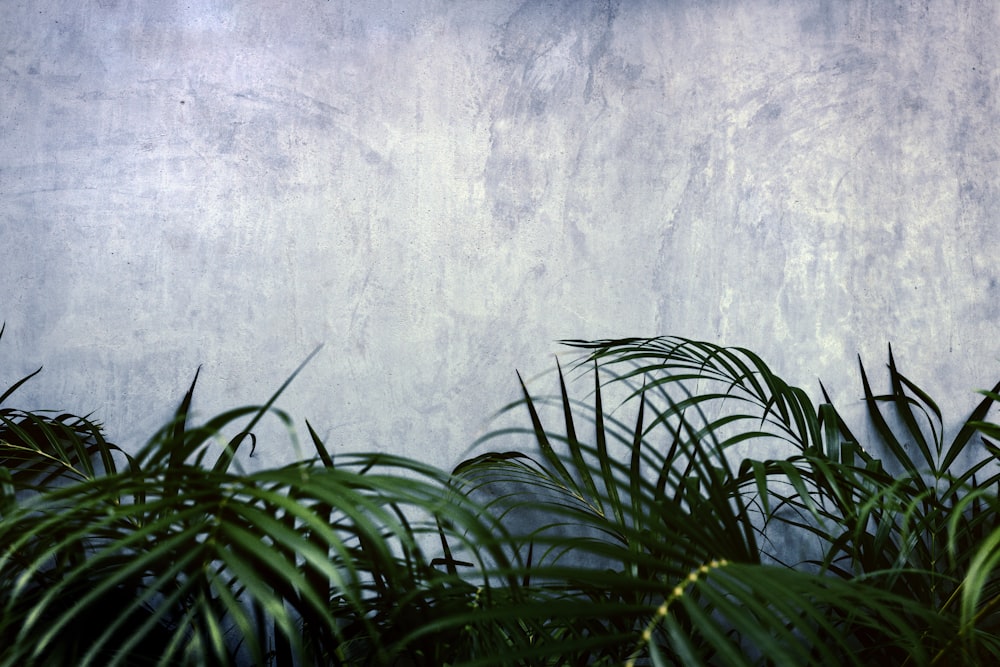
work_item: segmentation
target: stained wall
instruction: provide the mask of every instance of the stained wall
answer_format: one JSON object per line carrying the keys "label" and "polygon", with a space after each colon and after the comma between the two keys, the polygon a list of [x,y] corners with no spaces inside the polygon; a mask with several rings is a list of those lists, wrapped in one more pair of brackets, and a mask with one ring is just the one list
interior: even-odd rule
{"label": "stained wall", "polygon": [[[552,366],[558,339],[676,334],[753,348],[787,378],[815,392],[820,377],[840,403],[858,404],[857,354],[879,375],[890,342],[902,367],[958,418],[1000,374],[996,333],[1000,318],[997,217],[1000,206],[1000,22],[994,2],[747,2],[472,0],[235,2],[229,1],[4,0],[0,13],[0,317],[8,327],[0,346],[4,386],[43,363],[46,370],[17,393],[19,406],[93,412],[114,438],[135,447],[166,419],[200,365],[198,414],[264,400],[318,343],[326,346],[289,389],[280,405],[312,424],[335,451],[378,448],[449,466],[486,427],[490,414],[517,395],[515,368],[529,379]],[[254,465],[278,463],[298,455],[286,444],[259,447]],[[549,376],[528,382],[538,392],[556,389]]]}

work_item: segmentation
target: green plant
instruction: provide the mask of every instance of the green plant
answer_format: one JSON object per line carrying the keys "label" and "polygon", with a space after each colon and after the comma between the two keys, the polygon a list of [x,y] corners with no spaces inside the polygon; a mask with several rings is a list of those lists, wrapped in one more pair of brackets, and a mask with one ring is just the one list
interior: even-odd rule
{"label": "green plant", "polygon": [[[447,475],[431,467],[385,455],[356,455],[334,460],[310,428],[318,457],[285,467],[246,475],[231,469],[240,446],[256,446],[253,425],[269,411],[287,422],[288,417],[268,404],[229,411],[196,428],[188,425],[194,382],[172,421],[132,457],[106,441],[97,425],[87,420],[4,409],[0,414],[0,665],[224,664],[395,664],[404,653],[409,664],[445,665],[442,652],[461,657],[472,636],[484,652],[498,631],[488,627],[474,633],[463,626],[431,629],[427,621],[452,606],[467,606],[476,596],[475,576],[458,577],[458,559],[424,557],[424,538],[431,536],[450,552],[467,540],[491,541],[494,530],[449,491]],[[251,421],[228,440],[219,435],[245,417]],[[459,534],[439,519],[443,515],[463,525]],[[478,596],[489,596],[490,582],[483,581]]]}
{"label": "green plant", "polygon": [[[874,439],[863,446],[828,399],[816,407],[803,390],[786,384],[750,351],[679,338],[569,342],[590,352],[577,368],[593,370],[593,389],[587,402],[571,399],[562,370],[557,398],[535,399],[525,390],[522,402],[530,414],[533,451],[495,451],[464,462],[455,471],[511,530],[521,552],[536,554],[530,573],[574,603],[562,621],[594,644],[608,661],[646,660],[659,664],[985,664],[1000,654],[996,607],[1000,599],[997,576],[997,448],[977,431],[997,428],[983,423],[996,397],[997,387],[979,404],[951,442],[946,442],[941,412],[927,394],[898,371],[890,350],[888,394],[874,394],[862,366],[861,377]],[[546,428],[540,413],[549,406],[560,414],[560,429]],[[613,411],[606,411],[604,394],[613,391],[621,398]],[[799,560],[789,560],[800,543],[808,546]],[[488,439],[508,441],[513,434],[506,430]],[[591,625],[574,621],[581,616],[598,620]],[[581,437],[580,423],[594,429]]]}
{"label": "green plant", "polygon": [[[189,413],[197,375],[171,422],[131,455],[107,441],[99,425],[85,418],[2,407],[26,377],[0,396],[0,665],[103,664],[595,665],[602,664],[983,664],[997,660],[1000,544],[996,426],[991,420],[1000,385],[988,393],[949,441],[941,412],[927,394],[899,372],[889,351],[889,392],[876,394],[860,369],[871,434],[859,439],[826,396],[817,406],[802,389],[787,385],[751,351],[678,338],[569,342],[584,353],[569,375],[558,369],[558,395],[533,397],[522,382],[523,398],[506,409],[527,411],[528,427],[497,430],[479,444],[493,449],[460,463],[451,474],[408,459],[367,453],[334,458],[307,422],[316,457],[286,467],[247,474],[234,465],[241,452],[258,445],[253,429],[268,414],[283,421],[294,439],[291,417],[273,406],[283,387],[265,404],[229,411],[192,427]],[[571,377],[591,378],[586,396],[573,398]]]}

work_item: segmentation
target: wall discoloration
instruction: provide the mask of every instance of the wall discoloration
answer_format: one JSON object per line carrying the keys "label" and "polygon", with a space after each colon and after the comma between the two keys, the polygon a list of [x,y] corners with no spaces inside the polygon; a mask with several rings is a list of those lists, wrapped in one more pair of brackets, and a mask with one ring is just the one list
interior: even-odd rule
{"label": "wall discoloration", "polygon": [[[264,399],[319,341],[328,347],[288,393],[285,406],[312,421],[337,449],[382,448],[448,465],[456,460],[491,412],[516,395],[515,366],[527,376],[550,366],[556,338],[674,333],[752,347],[792,381],[812,386],[817,375],[844,402],[857,399],[856,352],[877,369],[891,340],[905,371],[961,411],[997,377],[998,269],[1000,55],[995,4],[980,0],[922,6],[892,3],[574,2],[304,2],[294,3],[164,2],[7,2],[0,38],[0,233],[5,372],[15,377],[44,362],[48,371],[22,392],[24,401],[97,412],[113,433],[133,443],[157,427],[202,363],[202,413]],[[294,455],[262,447],[261,465]]]}

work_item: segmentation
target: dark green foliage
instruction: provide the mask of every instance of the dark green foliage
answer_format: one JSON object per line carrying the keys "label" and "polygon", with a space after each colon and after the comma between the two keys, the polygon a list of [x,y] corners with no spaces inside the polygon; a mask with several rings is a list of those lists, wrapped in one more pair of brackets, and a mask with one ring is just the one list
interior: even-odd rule
{"label": "dark green foliage", "polygon": [[[7,409],[0,412],[0,474],[3,480],[0,529],[0,665],[243,664],[394,664],[405,654],[410,664],[444,665],[440,651],[461,655],[473,634],[460,624],[431,629],[427,621],[465,607],[476,597],[476,579],[459,577],[453,561],[424,557],[424,542],[459,546],[468,539],[490,542],[495,531],[460,502],[452,504],[447,475],[430,467],[384,455],[344,456],[336,465],[317,439],[317,459],[251,475],[230,470],[238,447],[254,439],[249,430],[272,406],[235,410],[194,428],[187,424],[194,383],[172,421],[132,458],[104,440],[95,423],[65,416],[52,417]],[[230,439],[220,439],[223,429],[245,416],[251,422]],[[462,534],[442,528],[437,515],[462,524]],[[487,645],[489,631],[476,638]]]}
{"label": "dark green foliage", "polygon": [[[24,379],[0,396],[0,665],[217,664],[387,665],[988,664],[998,660],[1000,525],[997,519],[997,427],[991,413],[1000,385],[991,389],[949,440],[948,424],[931,398],[898,370],[890,351],[887,392],[878,394],[860,369],[872,434],[859,439],[827,398],[817,406],[802,389],[787,385],[750,351],[679,338],[570,342],[585,354],[567,375],[558,369],[557,395],[543,400],[527,392],[507,410],[526,410],[527,427],[493,432],[480,447],[496,447],[461,463],[451,474],[410,460],[375,453],[333,457],[310,426],[315,459],[247,475],[232,466],[243,449],[260,446],[252,429],[267,413],[293,424],[273,403],[233,410],[196,427],[188,423],[194,382],[170,423],[132,456],[107,441],[99,425],[76,416],[21,411],[3,406]],[[586,377],[585,399],[574,398],[570,376]]]}

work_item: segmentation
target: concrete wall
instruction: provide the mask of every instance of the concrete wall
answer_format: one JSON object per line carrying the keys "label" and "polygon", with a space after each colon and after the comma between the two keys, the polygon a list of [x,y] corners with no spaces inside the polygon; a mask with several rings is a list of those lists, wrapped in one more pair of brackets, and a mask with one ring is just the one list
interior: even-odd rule
{"label": "concrete wall", "polygon": [[[857,352],[879,373],[890,341],[904,370],[961,415],[998,376],[1000,149],[1000,18],[992,0],[940,2],[527,1],[415,0],[410,1],[4,0],[0,13],[0,313],[8,328],[0,347],[4,385],[43,363],[46,371],[20,393],[19,406],[94,411],[118,440],[137,444],[165,419],[202,363],[200,414],[264,399],[319,342],[327,347],[291,388],[282,406],[310,420],[336,451],[379,448],[451,466],[501,404],[516,396],[515,367],[530,376],[551,366],[557,338],[676,334],[753,347],[789,380],[814,388],[819,376],[843,403],[858,399]],[[287,460],[293,452],[261,446],[260,465]],[[541,392],[554,388],[550,378],[530,385]]]}

